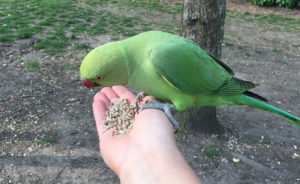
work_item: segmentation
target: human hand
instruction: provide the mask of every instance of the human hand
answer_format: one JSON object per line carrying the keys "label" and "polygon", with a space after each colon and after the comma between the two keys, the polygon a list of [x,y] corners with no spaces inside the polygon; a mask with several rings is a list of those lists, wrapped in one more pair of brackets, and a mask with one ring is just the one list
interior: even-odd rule
{"label": "human hand", "polygon": [[[139,111],[135,118],[132,129],[129,134],[116,135],[112,136],[112,130],[103,131],[104,125],[102,121],[106,119],[105,111],[108,110],[110,102],[122,98],[126,98],[131,103],[135,103],[135,95],[123,86],[114,86],[111,88],[107,87],[103,88],[100,92],[95,95],[93,105],[93,110],[100,141],[100,151],[103,158],[106,163],[120,178],[121,182],[128,183],[141,183],[141,178],[144,184],[145,183],[157,181],[154,178],[158,179],[167,178],[168,175],[173,174],[179,171],[174,165],[174,163],[184,169],[187,165],[176,145],[174,129],[167,117],[162,111],[153,109],[147,109]],[[143,102],[150,98],[149,97],[145,97]],[[194,173],[190,170],[188,170],[190,175]]]}

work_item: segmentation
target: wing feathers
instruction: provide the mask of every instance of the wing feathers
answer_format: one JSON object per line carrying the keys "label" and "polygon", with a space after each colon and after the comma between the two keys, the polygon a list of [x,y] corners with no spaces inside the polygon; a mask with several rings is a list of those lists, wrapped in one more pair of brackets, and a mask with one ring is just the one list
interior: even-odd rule
{"label": "wing feathers", "polygon": [[231,78],[226,80],[222,86],[218,89],[216,91],[217,93],[227,95],[231,95],[245,92],[246,91],[249,89],[253,88],[256,86],[252,82],[246,81],[233,77]]}

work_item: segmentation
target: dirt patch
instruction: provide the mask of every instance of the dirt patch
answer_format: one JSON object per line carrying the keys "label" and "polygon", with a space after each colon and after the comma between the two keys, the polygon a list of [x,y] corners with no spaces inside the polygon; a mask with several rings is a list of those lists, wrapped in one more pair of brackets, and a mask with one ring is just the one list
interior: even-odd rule
{"label": "dirt patch", "polygon": [[[88,90],[81,85],[78,69],[85,52],[68,49],[60,55],[50,56],[34,49],[35,38],[0,45],[0,164],[0,183],[119,183],[118,179],[102,160],[98,148],[98,140],[91,107],[93,96],[99,89]],[[218,118],[227,131],[222,135],[184,134],[179,136],[178,144],[185,157],[204,183],[230,183],[234,184],[243,183],[273,183],[292,184],[300,182],[300,156],[300,130],[285,119],[273,114],[247,107],[227,106],[218,107]],[[226,31],[222,57],[224,61],[230,65],[238,77],[260,84],[254,91],[268,98],[271,104],[288,111],[296,115],[300,115],[300,95],[300,64],[299,33],[286,31],[274,31],[271,24],[260,24],[255,21],[251,22],[236,17],[226,20]],[[106,34],[93,37],[86,37],[78,38],[94,47],[113,40],[113,35]],[[148,15],[158,15],[165,22],[172,20],[172,24],[179,25],[179,17],[173,17],[160,12],[149,13]],[[211,158],[203,152],[207,147],[212,145],[218,150],[221,158]],[[32,72],[26,70],[26,63],[29,59],[37,62],[39,67],[38,71]],[[246,11],[252,12],[252,4],[242,5]],[[239,4],[232,5],[228,2],[229,8],[239,8]],[[289,10],[281,9],[283,15]],[[150,18],[141,16],[146,21]],[[154,21],[153,26],[159,28]],[[127,13],[134,14],[134,10]],[[136,12],[144,12],[140,9]]]}

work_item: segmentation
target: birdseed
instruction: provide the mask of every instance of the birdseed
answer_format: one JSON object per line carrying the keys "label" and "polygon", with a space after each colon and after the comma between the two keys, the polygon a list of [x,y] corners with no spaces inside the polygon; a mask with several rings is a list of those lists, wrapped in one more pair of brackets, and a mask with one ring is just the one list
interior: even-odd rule
{"label": "birdseed", "polygon": [[103,121],[104,125],[104,129],[103,132],[107,131],[109,129],[113,129],[112,134],[113,135],[124,134],[128,134],[130,131],[133,125],[133,121],[138,110],[138,108],[136,104],[130,104],[126,99],[122,98],[121,98],[114,102],[111,102],[110,105],[109,109],[106,113],[107,119]]}

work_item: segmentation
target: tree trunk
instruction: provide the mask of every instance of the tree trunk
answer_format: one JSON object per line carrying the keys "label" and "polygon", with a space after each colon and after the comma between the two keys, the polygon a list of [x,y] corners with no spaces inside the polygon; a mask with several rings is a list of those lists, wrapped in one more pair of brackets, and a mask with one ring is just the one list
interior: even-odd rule
{"label": "tree trunk", "polygon": [[[224,32],[225,6],[225,0],[183,0],[182,27],[182,31],[181,35],[188,39],[193,41],[199,45],[204,49],[213,55],[219,58],[221,57],[221,50]],[[215,133],[220,132],[221,128],[218,122],[216,115],[216,107],[194,107],[182,112],[176,113],[175,116],[178,121],[181,122],[183,127],[192,130],[199,132],[208,133]]]}

